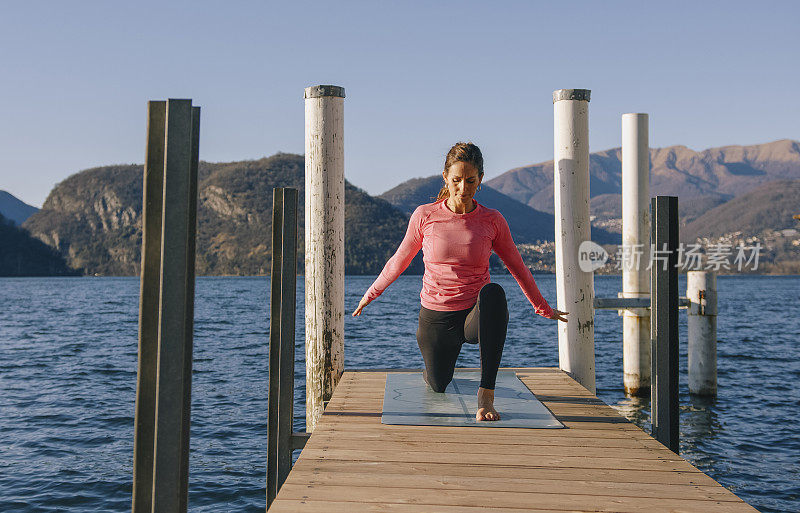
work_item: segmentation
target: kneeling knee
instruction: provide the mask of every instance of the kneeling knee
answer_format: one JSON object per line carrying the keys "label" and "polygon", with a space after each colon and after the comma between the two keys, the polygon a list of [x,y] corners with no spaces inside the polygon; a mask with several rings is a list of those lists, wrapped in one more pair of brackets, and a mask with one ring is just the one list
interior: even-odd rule
{"label": "kneeling knee", "polygon": [[448,383],[443,384],[439,383],[434,383],[431,387],[434,392],[439,393],[444,393],[447,387]]}
{"label": "kneeling knee", "polygon": [[485,301],[497,302],[500,301],[505,302],[506,298],[504,290],[499,284],[493,283],[489,283],[482,287],[479,294],[481,299]]}
{"label": "kneeling knee", "polygon": [[444,381],[430,380],[428,383],[432,390],[438,394],[442,394],[450,383],[450,381]]}

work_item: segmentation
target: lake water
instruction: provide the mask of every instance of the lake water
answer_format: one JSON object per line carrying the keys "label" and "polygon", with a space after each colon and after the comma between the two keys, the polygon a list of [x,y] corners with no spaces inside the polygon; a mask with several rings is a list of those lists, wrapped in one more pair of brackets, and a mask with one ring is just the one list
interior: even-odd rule
{"label": "lake water", "polygon": [[[130,510],[131,494],[139,281],[135,278],[0,278],[0,512],[82,512]],[[762,512],[800,511],[800,277],[719,277],[718,357],[719,397],[713,400],[690,397],[686,385],[686,314],[681,311],[681,455]],[[265,495],[269,281],[265,278],[210,278],[199,278],[196,289],[196,307],[189,507],[194,512],[264,511]],[[419,300],[420,276],[403,276],[358,318],[346,317],[346,367],[423,367],[415,337]],[[511,276],[495,276],[507,292],[511,314],[502,366],[558,366],[556,322],[536,316]],[[626,399],[622,390],[621,319],[615,311],[598,311],[595,322],[597,383],[599,397],[649,432],[649,400]],[[298,303],[295,428],[304,429],[304,370],[303,282],[298,282]],[[373,277],[347,276],[346,305],[351,312]],[[597,297],[615,297],[621,286],[620,277],[598,276],[594,279]],[[541,275],[536,278],[544,296],[555,305],[555,276]],[[457,366],[479,367],[477,347],[465,345]],[[685,295],[683,277],[678,288]]]}

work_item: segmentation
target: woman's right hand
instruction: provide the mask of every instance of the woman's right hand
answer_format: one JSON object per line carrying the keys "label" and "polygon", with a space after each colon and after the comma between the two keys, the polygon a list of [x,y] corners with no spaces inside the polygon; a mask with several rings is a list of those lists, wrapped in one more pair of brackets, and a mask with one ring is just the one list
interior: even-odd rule
{"label": "woman's right hand", "polygon": [[368,305],[371,302],[362,297],[357,308],[356,309],[352,314],[352,316],[359,316],[364,307]]}
{"label": "woman's right hand", "polygon": [[560,311],[556,309],[553,309],[553,311],[552,315],[547,318],[559,321],[568,322],[568,319],[566,318],[567,312]]}

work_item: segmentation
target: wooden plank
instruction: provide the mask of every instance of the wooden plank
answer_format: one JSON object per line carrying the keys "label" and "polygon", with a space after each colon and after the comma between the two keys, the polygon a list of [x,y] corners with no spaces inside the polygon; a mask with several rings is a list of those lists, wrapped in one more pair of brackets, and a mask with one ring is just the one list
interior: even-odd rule
{"label": "wooden plank", "polygon": [[[522,380],[522,383],[526,385],[534,394],[541,395],[547,395],[554,392],[557,394],[565,394],[570,397],[581,397],[587,400],[594,400],[595,396],[590,394],[588,391],[577,390],[569,385],[555,382],[549,383],[533,383],[529,380]],[[373,383],[360,383],[356,385],[349,386],[346,392],[349,396],[383,397],[382,396],[385,383],[377,381]]]}
{"label": "wooden plank", "polygon": [[[543,403],[563,423],[570,427],[578,429],[609,429],[635,432],[638,436],[649,437],[646,433],[632,423],[622,417],[610,407],[599,407],[564,404],[554,405]],[[334,424],[343,419],[350,423],[357,423],[365,418],[368,423],[379,424],[382,411],[382,400],[349,400],[345,403],[343,399],[335,398],[330,403],[324,415]],[[520,429],[518,428],[501,428],[505,429]]]}
{"label": "wooden plank", "polygon": [[[416,451],[432,452],[444,454],[455,454],[468,453],[483,454],[490,453],[501,457],[505,455],[512,456],[518,455],[531,456],[578,456],[588,458],[618,458],[620,453],[619,449],[587,445],[582,446],[547,444],[530,445],[520,444],[465,444],[459,440],[447,442],[407,441],[363,440],[349,440],[332,438],[326,441],[316,440],[312,443],[307,443],[306,447],[310,449],[328,450],[341,449],[388,453]],[[661,459],[673,461],[685,461],[663,446],[650,448],[625,448],[624,454],[627,459]]]}
{"label": "wooden plank", "polygon": [[[556,417],[565,416],[568,421],[579,422],[592,422],[599,421],[625,425],[636,429],[640,429],[611,408],[592,405],[572,404],[565,402],[542,402]],[[375,398],[365,398],[337,397],[329,402],[329,408],[325,413],[332,416],[340,416],[355,413],[369,413],[382,414],[382,400]]]}
{"label": "wooden plank", "polygon": [[698,471],[656,472],[647,472],[619,469],[607,469],[551,467],[522,467],[508,466],[501,463],[494,465],[482,465],[447,463],[412,463],[377,461],[362,462],[357,465],[337,460],[318,460],[301,454],[293,469],[302,472],[316,471],[333,473],[357,471],[374,474],[387,475],[387,481],[391,480],[391,474],[398,473],[410,475],[480,477],[503,480],[516,478],[525,479],[545,479],[571,481],[585,481],[698,486],[717,486],[724,491],[712,478]]}
{"label": "wooden plank", "polygon": [[[553,414],[560,413],[568,415],[603,416],[619,418],[621,423],[631,423],[626,419],[620,417],[618,412],[607,406],[600,406],[584,404],[552,401],[548,402],[541,401]],[[343,410],[354,411],[369,411],[382,412],[382,399],[372,397],[368,398],[346,396],[342,396],[330,400],[328,406],[340,411],[333,411],[325,412],[335,415]],[[477,397],[474,402],[477,406]]]}
{"label": "wooden plank", "polygon": [[[621,429],[625,430],[640,429],[614,412],[602,410],[583,409],[566,407],[549,408],[554,416],[563,422],[583,423],[584,428],[586,423],[595,422],[617,425]],[[332,402],[328,406],[339,410],[327,413],[333,418],[351,416],[381,418],[381,408],[356,402],[344,404],[340,402]],[[474,411],[475,406],[466,406]],[[501,427],[494,424],[492,427]]]}
{"label": "wooden plank", "polygon": [[489,444],[497,437],[498,442],[507,439],[515,440],[521,443],[526,443],[536,440],[550,440],[554,439],[575,440],[576,445],[588,439],[595,440],[632,440],[650,444],[657,441],[646,435],[640,435],[634,431],[620,430],[565,429],[557,430],[536,430],[513,428],[457,427],[449,426],[404,426],[379,424],[351,423],[343,421],[336,423],[331,423],[323,428],[319,427],[317,433],[351,434],[350,436],[367,436],[371,434],[375,436],[390,435],[403,436],[446,437],[451,440],[455,437],[473,443],[479,443],[483,440],[489,440]]}
{"label": "wooden plank", "polygon": [[[420,368],[362,368],[354,367],[346,369],[349,377],[357,376],[361,374],[384,374],[387,372],[420,372]],[[564,372],[558,368],[554,367],[502,367],[502,370],[510,370],[533,374],[539,373],[556,374],[564,374]],[[462,367],[465,369],[480,370],[480,367]]]}
{"label": "wooden plank", "polygon": [[[357,503],[344,501],[314,500],[281,500],[275,500],[269,513],[278,513],[302,511],[312,513],[340,513],[392,512],[415,513],[431,513],[430,505],[397,504]],[[436,505],[436,513],[481,513],[486,511],[485,506],[464,506]],[[559,510],[530,509],[532,508],[514,509],[503,508],[503,513],[555,513]]]}
{"label": "wooden plank", "polygon": [[499,459],[492,452],[455,454],[451,453],[431,453],[423,451],[409,451],[390,453],[376,451],[372,452],[356,449],[317,449],[307,446],[303,451],[309,458],[341,460],[358,462],[367,461],[381,461],[439,463],[450,462],[454,463],[484,465],[502,464],[508,466],[552,466],[576,468],[591,468],[624,469],[648,471],[698,471],[683,459],[677,460],[654,459],[649,460],[625,458],[610,459],[606,458],[588,458],[580,456],[561,456],[539,455],[534,458],[529,455],[504,455]]}
{"label": "wooden plank", "polygon": [[[567,428],[578,430],[588,429],[595,430],[624,431],[632,433],[641,432],[639,428],[622,420],[612,417],[577,415],[555,415]],[[380,426],[381,412],[373,410],[360,411],[355,410],[325,413],[326,421],[337,425],[346,424],[355,424],[367,426],[371,425]],[[481,427],[460,427],[457,429],[487,429],[508,431],[523,428]],[[447,426],[421,426],[430,429],[442,429]]]}
{"label": "wooden plank", "polygon": [[[533,381],[529,379],[522,379],[521,382],[525,384],[536,394],[542,394],[541,390],[556,390],[560,392],[566,392],[571,397],[582,397],[588,400],[597,401],[597,398],[584,389],[579,389],[564,382],[547,382]],[[352,395],[359,395],[382,396],[385,383],[383,380],[377,381],[369,382],[347,383],[346,389],[340,393]]]}
{"label": "wooden plank", "polygon": [[612,481],[563,480],[540,478],[494,477],[447,475],[435,474],[431,475],[396,473],[354,472],[358,469],[340,469],[335,472],[316,470],[309,471],[297,469],[293,471],[303,478],[308,485],[380,487],[399,488],[481,490],[490,492],[563,493],[578,495],[609,495],[629,497],[689,499],[738,502],[739,498],[729,491],[719,486],[707,486],[654,483],[631,483]]}
{"label": "wooden plank", "polygon": [[[551,382],[553,383],[533,383],[527,379],[521,381],[535,394],[545,394],[554,392],[560,394],[567,394],[571,397],[581,397],[594,400],[595,396],[584,390],[577,390],[565,383]],[[385,382],[376,381],[372,383],[359,383],[348,387],[347,394],[352,395],[377,397],[379,395],[382,397]]]}
{"label": "wooden plank", "polygon": [[421,431],[404,432],[400,431],[388,431],[371,429],[367,430],[331,430],[315,431],[315,439],[308,446],[320,443],[327,444],[334,444],[340,441],[361,441],[406,442],[413,444],[423,442],[438,443],[436,442],[457,443],[464,447],[471,447],[477,445],[506,446],[510,448],[521,448],[532,446],[602,447],[612,449],[627,448],[640,448],[661,449],[665,447],[655,440],[639,439],[628,437],[621,438],[560,436],[538,436],[538,433],[527,435],[508,435],[495,433],[485,429],[478,435],[465,438],[439,432]]}
{"label": "wooden plank", "polygon": [[[566,398],[558,399],[554,399],[552,394],[543,394],[540,396],[548,398],[541,402],[551,410],[563,411],[567,414],[574,414],[582,412],[588,413],[592,412],[612,414],[619,417],[619,413],[611,407],[591,404],[582,404],[577,399],[570,401]],[[328,405],[334,404],[333,408],[326,410],[326,414],[335,414],[340,413],[340,410],[346,410],[350,408],[369,409],[380,412],[382,411],[383,401],[382,397],[359,395],[343,395],[332,398]],[[620,417],[620,420],[624,423],[629,423],[626,418]]]}
{"label": "wooden plank", "polygon": [[504,508],[523,508],[534,505],[541,508],[566,511],[581,510],[626,513],[651,513],[656,508],[663,511],[673,511],[707,513],[728,513],[757,511],[745,503],[739,502],[686,499],[606,496],[591,496],[560,493],[508,492],[488,494],[482,490],[394,488],[382,487],[345,487],[322,485],[309,486],[295,484],[287,481],[281,491],[281,499],[344,501],[382,503],[445,505],[470,506],[483,505],[485,509]]}

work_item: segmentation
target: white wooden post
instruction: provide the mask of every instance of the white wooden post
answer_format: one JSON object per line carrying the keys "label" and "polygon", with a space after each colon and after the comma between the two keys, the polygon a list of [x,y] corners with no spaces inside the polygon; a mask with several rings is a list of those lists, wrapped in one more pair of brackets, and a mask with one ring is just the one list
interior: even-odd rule
{"label": "white wooden post", "polygon": [[[630,113],[622,115],[622,203],[623,253],[622,298],[650,298],[650,272],[646,269],[650,258],[650,219],[648,113]],[[626,394],[635,396],[648,395],[650,391],[651,355],[650,322],[650,310],[645,307],[623,310],[623,351],[624,387]]]}
{"label": "white wooden post", "polygon": [[690,393],[701,395],[717,395],[717,353],[716,349],[717,297],[716,274],[710,271],[687,271],[687,297],[690,302],[687,321],[688,335],[688,380]]}
{"label": "white wooden post", "polygon": [[336,86],[321,85],[305,88],[305,314],[306,354],[306,429],[309,433],[313,431],[344,370],[344,219],[345,215],[343,145],[343,110],[344,88]]}
{"label": "white wooden post", "polygon": [[578,250],[581,243],[590,240],[589,199],[589,169],[588,104],[591,91],[583,89],[561,89],[553,93],[554,110],[555,206],[557,308],[569,312],[568,322],[558,322],[559,356],[559,366],[594,394],[595,390],[594,323],[594,301],[593,273],[581,271]]}

